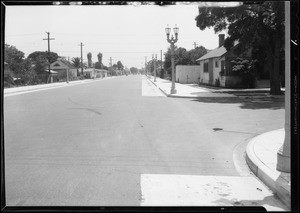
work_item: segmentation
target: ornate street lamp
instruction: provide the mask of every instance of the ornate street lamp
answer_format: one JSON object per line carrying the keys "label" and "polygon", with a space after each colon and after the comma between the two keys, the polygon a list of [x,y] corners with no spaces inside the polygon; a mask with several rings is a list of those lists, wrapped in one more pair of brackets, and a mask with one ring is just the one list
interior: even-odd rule
{"label": "ornate street lamp", "polygon": [[166,34],[167,36],[167,40],[171,45],[171,61],[172,75],[172,79],[171,94],[176,94],[175,83],[175,68],[174,57],[174,53],[175,45],[174,45],[178,40],[178,35],[179,29],[175,24],[175,27],[173,29],[175,35],[175,39],[173,35],[172,35],[170,40],[170,33],[171,29],[167,26],[165,29]]}

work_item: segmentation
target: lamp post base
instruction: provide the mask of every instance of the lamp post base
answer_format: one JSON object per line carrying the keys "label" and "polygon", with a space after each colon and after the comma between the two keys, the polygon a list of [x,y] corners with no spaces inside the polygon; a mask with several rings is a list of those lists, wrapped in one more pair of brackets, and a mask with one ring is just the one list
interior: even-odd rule
{"label": "lamp post base", "polygon": [[171,94],[176,94],[177,92],[177,90],[175,89],[171,89]]}
{"label": "lamp post base", "polygon": [[290,173],[291,171],[291,160],[290,156],[285,156],[282,152],[282,150],[279,150],[277,153],[277,164],[276,169],[281,172]]}

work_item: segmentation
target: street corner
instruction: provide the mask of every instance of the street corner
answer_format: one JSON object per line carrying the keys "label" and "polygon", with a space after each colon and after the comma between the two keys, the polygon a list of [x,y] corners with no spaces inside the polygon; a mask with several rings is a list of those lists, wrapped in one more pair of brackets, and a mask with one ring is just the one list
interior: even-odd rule
{"label": "street corner", "polygon": [[178,175],[174,174],[170,175],[162,174],[141,174],[141,189],[142,197],[141,206],[263,206],[268,211],[282,211],[288,209],[283,205],[278,206],[278,200],[273,195],[271,191],[254,177],[221,176],[182,175]]}
{"label": "street corner", "polygon": [[249,167],[254,174],[266,185],[289,207],[290,207],[291,198],[290,189],[290,173],[281,172],[277,170],[277,154],[284,141],[285,133],[284,129],[279,129],[273,131],[267,132],[257,136],[250,141],[247,146],[246,153],[246,161]]}

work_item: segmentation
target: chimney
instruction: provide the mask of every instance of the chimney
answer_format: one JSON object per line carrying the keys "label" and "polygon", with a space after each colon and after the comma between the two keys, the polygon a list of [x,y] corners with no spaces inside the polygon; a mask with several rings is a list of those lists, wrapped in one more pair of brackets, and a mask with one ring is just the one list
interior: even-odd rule
{"label": "chimney", "polygon": [[219,47],[221,47],[224,43],[225,38],[225,34],[219,34]]}

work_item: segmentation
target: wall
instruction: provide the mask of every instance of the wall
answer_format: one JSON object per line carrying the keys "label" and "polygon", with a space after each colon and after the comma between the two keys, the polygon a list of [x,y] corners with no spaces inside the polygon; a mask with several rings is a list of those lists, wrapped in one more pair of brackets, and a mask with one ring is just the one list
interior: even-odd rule
{"label": "wall", "polygon": [[179,79],[179,83],[185,84],[188,83],[199,83],[200,71],[200,66],[198,65],[177,65],[176,68],[176,81],[177,83]]}
{"label": "wall", "polygon": [[226,76],[220,76],[219,80],[220,78],[220,87],[225,87],[226,85]]}
{"label": "wall", "polygon": [[70,73],[75,77],[77,77],[77,69],[69,69],[69,73]]}
{"label": "wall", "polygon": [[255,88],[270,88],[270,80],[258,80],[257,79]]}
{"label": "wall", "polygon": [[240,77],[236,76],[223,76],[225,79],[225,87],[228,88],[234,88],[238,87],[235,85],[239,84],[240,80],[241,81]]}

